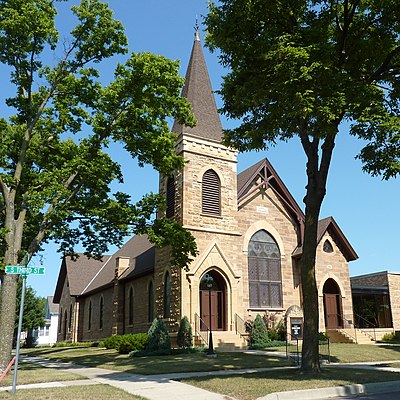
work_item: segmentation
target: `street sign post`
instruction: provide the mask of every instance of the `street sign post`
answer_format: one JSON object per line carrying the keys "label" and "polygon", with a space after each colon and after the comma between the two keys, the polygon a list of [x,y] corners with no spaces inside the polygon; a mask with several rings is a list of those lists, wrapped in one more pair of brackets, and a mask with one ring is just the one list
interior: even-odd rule
{"label": "street sign post", "polygon": [[6,266],[5,271],[6,274],[10,274],[19,275],[23,278],[22,283],[22,287],[20,307],[19,316],[19,320],[17,337],[15,362],[13,382],[12,391],[12,395],[15,396],[17,380],[18,367],[21,335],[23,315],[24,304],[26,288],[26,280],[29,275],[45,275],[45,267],[28,267],[28,255],[26,255],[25,260],[25,265],[10,266]]}

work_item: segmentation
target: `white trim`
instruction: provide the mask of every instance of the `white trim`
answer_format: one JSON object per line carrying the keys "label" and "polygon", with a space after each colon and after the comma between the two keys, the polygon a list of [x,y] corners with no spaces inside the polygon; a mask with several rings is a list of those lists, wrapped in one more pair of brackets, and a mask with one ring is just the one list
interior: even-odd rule
{"label": "white trim", "polygon": [[111,255],[109,258],[103,265],[100,269],[95,275],[85,288],[84,288],[80,294],[81,295],[83,295],[87,289],[100,273],[105,267],[111,259],[112,257]]}

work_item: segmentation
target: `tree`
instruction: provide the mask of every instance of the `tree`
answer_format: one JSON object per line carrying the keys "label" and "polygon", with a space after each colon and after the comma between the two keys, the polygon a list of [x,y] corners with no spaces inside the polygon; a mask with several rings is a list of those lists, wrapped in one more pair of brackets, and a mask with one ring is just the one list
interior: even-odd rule
{"label": "tree", "polygon": [[107,58],[127,53],[127,40],[121,23],[114,19],[108,5],[97,0],[84,0],[71,8],[77,23],[67,38],[60,39],[55,24],[56,6],[53,0],[0,0],[0,61],[10,72],[10,81],[14,88],[14,95],[7,99],[1,110],[0,127],[0,255],[1,259],[0,360],[0,372],[7,364],[10,357],[14,324],[17,281],[16,277],[4,274],[4,265],[18,265],[27,256],[29,261],[49,240],[54,240],[65,254],[74,254],[75,244],[82,242],[87,254],[98,255],[105,252],[109,244],[119,244],[127,234],[146,233],[157,246],[171,245],[172,264],[185,267],[196,253],[195,239],[179,225],[164,218],[154,219],[155,211],[163,207],[162,197],[151,193],[135,204],[126,193],[110,193],[110,183],[114,180],[123,181],[120,165],[105,152],[110,141],[119,142],[141,165],[149,163],[166,176],[183,166],[183,159],[174,154],[174,137],[167,123],[172,117],[192,127],[195,123],[189,103],[180,96],[183,79],[178,76],[179,63],[147,53],[131,54],[126,61],[116,66],[113,78],[107,77],[108,85],[103,84],[97,65]]}
{"label": "tree", "polygon": [[[23,314],[22,331],[27,331],[27,343],[32,342],[32,331],[37,328],[45,326],[45,309],[46,299],[42,297],[37,297],[35,292],[30,286],[26,286]],[[16,339],[17,334],[19,319],[19,314],[21,301],[22,287],[22,281],[21,277],[18,281],[16,309],[15,311],[16,317],[14,329],[14,336]]]}
{"label": "tree", "polygon": [[[243,151],[268,148],[279,140],[286,141],[294,137],[299,138],[307,159],[306,167],[307,183],[304,200],[305,208],[304,232],[302,244],[301,273],[304,313],[304,336],[301,372],[319,371],[318,342],[318,301],[315,274],[315,265],[318,221],[322,202],[325,196],[328,173],[339,127],[349,127],[349,133],[370,141],[359,156],[366,162],[372,149],[385,149],[380,153],[384,160],[387,144],[399,143],[399,83],[400,61],[399,30],[400,11],[397,2],[365,0],[289,0],[284,2],[276,0],[222,0],[215,4],[210,4],[210,11],[205,20],[209,31],[208,42],[211,49],[220,48],[220,62],[231,70],[224,78],[221,90],[224,105],[222,110],[228,117],[240,119],[240,126],[225,132],[225,143]],[[398,162],[395,172],[400,171]]]}
{"label": "tree", "polygon": [[152,323],[148,331],[148,337],[147,350],[151,352],[153,351],[166,350],[171,350],[171,344],[168,330],[167,326],[163,320],[155,318]]}
{"label": "tree", "polygon": [[184,349],[192,347],[192,342],[193,338],[192,329],[191,325],[187,316],[185,316],[181,319],[177,336],[177,343],[179,347]]}
{"label": "tree", "polygon": [[264,345],[269,341],[267,329],[263,319],[258,313],[252,325],[251,330],[249,336],[249,343],[251,346],[258,345]]}

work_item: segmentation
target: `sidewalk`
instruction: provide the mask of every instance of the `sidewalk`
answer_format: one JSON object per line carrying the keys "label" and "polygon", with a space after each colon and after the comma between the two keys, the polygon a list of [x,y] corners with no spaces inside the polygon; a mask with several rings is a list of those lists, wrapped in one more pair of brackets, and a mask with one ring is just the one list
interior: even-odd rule
{"label": "sidewalk", "polygon": [[[52,382],[40,384],[24,385],[17,386],[17,390],[24,389],[52,387],[59,387],[83,384],[107,384],[132,394],[141,396],[151,400],[166,400],[170,399],[181,400],[235,400],[231,397],[211,392],[173,380],[192,377],[242,374],[250,374],[255,372],[284,369],[294,369],[298,367],[280,367],[202,372],[180,373],[157,375],[142,375],[132,374],[99,368],[84,367],[67,363],[61,363],[39,358],[30,357],[25,360],[44,366],[69,371],[88,378],[82,381]],[[340,396],[355,395],[365,393],[382,393],[396,391],[400,391],[400,381],[377,383],[371,383],[362,385],[356,384],[345,386],[272,393],[256,400],[298,400],[325,399]],[[375,369],[400,372],[400,368],[391,368],[383,366],[388,362],[375,362],[373,363],[333,364],[323,366],[327,368],[331,367]],[[11,390],[10,386],[0,390]]]}

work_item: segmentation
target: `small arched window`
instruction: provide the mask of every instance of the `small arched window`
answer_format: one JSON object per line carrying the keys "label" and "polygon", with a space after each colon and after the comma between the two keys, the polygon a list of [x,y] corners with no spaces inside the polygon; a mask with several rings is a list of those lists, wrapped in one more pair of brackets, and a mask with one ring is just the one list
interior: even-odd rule
{"label": "small arched window", "polygon": [[103,325],[104,311],[104,301],[102,296],[100,297],[99,310],[99,329],[103,329]]}
{"label": "small arched window", "polygon": [[333,247],[329,240],[325,240],[325,241],[323,245],[323,251],[327,253],[332,253],[333,251]]}
{"label": "small arched window", "polygon": [[166,196],[166,217],[169,218],[173,217],[175,214],[175,181],[173,176],[172,176],[167,179]]}
{"label": "small arched window", "polygon": [[148,295],[148,321],[151,322],[153,321],[154,317],[154,295],[153,282],[150,282],[149,286]]}
{"label": "small arched window", "polygon": [[60,315],[59,313],[60,317],[59,320],[58,333],[61,333],[62,329],[62,317],[63,313],[62,313],[63,311],[61,306],[60,309]]}
{"label": "small arched window", "polygon": [[88,307],[88,330],[91,330],[92,322],[92,303],[90,299]]}
{"label": "small arched window", "polygon": [[259,308],[265,308],[282,307],[282,284],[281,271],[280,252],[278,246],[273,238],[264,230],[260,230],[254,234],[250,240],[248,247],[248,264],[249,286],[250,307]]}
{"label": "small arched window", "polygon": [[70,332],[72,328],[72,321],[73,307],[71,303],[69,310],[69,321],[68,328]]}
{"label": "small arched window", "polygon": [[214,170],[210,169],[204,173],[202,180],[202,213],[212,215],[221,215],[221,185],[219,177],[217,173]]}
{"label": "small arched window", "polygon": [[169,318],[170,316],[170,312],[171,294],[171,283],[170,276],[169,272],[166,272],[164,283],[164,318]]}
{"label": "small arched window", "polygon": [[134,292],[132,287],[131,286],[129,290],[128,301],[128,323],[129,325],[133,325],[134,313]]}

